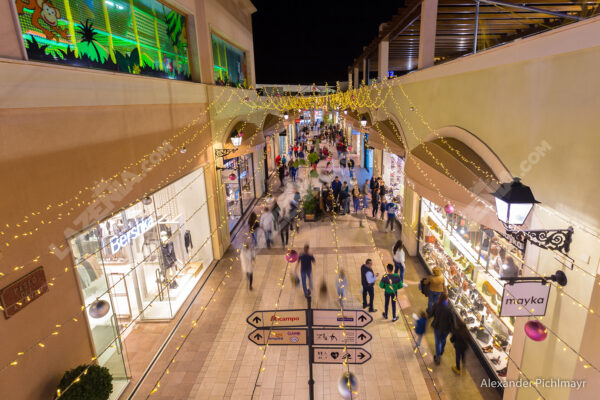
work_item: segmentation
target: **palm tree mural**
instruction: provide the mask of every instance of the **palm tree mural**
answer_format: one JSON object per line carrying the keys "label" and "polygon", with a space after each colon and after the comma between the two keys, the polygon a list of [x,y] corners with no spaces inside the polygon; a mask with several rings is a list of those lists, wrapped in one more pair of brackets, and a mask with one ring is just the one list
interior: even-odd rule
{"label": "palm tree mural", "polygon": [[77,28],[77,32],[80,36],[80,40],[77,44],[78,49],[81,54],[85,54],[91,61],[95,62],[104,63],[108,56],[108,51],[95,39],[98,33],[93,27],[93,23],[88,19],[83,24]]}

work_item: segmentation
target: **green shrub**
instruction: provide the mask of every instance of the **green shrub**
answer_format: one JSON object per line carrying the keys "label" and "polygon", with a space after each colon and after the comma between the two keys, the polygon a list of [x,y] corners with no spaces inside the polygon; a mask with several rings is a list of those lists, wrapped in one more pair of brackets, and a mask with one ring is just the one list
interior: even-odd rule
{"label": "green shrub", "polygon": [[74,383],[69,389],[60,396],[60,400],[107,400],[112,392],[113,388],[112,382],[113,378],[108,369],[97,365],[82,365],[65,372],[57,388],[62,392],[73,382],[79,377],[79,382]]}
{"label": "green shrub", "polygon": [[318,178],[319,175],[317,171],[315,170],[311,170],[309,174],[310,177],[314,178]]}
{"label": "green shrub", "polygon": [[310,164],[314,164],[318,163],[319,159],[319,155],[318,154],[313,152],[308,155],[308,160]]}
{"label": "green shrub", "polygon": [[315,214],[316,212],[316,199],[315,197],[311,192],[304,197],[303,205],[303,209],[305,214]]}

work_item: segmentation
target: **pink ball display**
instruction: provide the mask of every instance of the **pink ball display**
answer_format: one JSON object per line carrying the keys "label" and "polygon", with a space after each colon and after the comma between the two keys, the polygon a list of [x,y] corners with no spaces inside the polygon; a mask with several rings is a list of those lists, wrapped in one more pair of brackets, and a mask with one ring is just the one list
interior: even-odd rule
{"label": "pink ball display", "polygon": [[236,180],[237,178],[236,174],[232,173],[229,176],[229,180],[232,181]]}
{"label": "pink ball display", "polygon": [[449,214],[455,213],[454,212],[454,206],[452,204],[448,203],[444,208],[445,212]]}
{"label": "pink ball display", "polygon": [[542,323],[537,320],[529,320],[525,325],[524,329],[527,336],[531,339],[535,341],[542,341],[546,339],[547,335],[547,329]]}
{"label": "pink ball display", "polygon": [[348,151],[352,151],[352,146],[348,146]]}
{"label": "pink ball display", "polygon": [[291,263],[296,262],[298,258],[298,254],[297,251],[293,250],[291,250],[286,254],[286,258],[287,262]]}

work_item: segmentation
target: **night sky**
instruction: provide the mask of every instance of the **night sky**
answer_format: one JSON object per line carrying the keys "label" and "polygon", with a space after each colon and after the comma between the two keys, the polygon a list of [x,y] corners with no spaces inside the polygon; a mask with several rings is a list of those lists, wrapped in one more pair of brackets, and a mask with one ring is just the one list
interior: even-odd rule
{"label": "night sky", "polygon": [[258,11],[252,15],[256,74],[257,83],[264,84],[333,84],[337,81],[347,81],[347,67],[376,36],[381,23],[389,21],[403,4],[403,0],[347,1],[319,0],[251,0]]}

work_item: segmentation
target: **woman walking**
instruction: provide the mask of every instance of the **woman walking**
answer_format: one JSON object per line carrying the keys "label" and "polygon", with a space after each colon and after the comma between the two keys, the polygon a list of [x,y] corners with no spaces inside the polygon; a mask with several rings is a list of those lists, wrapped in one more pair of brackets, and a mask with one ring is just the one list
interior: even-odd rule
{"label": "woman walking", "polygon": [[249,290],[253,290],[252,284],[253,282],[253,274],[255,262],[255,249],[250,240],[246,240],[242,246],[240,250],[240,261],[242,270],[246,275],[248,280],[249,286]]}
{"label": "woman walking", "polygon": [[405,266],[405,253],[403,247],[402,240],[398,240],[394,246],[392,251],[393,255],[394,267],[395,265],[394,273],[398,274],[403,282],[405,269],[404,264]]}

